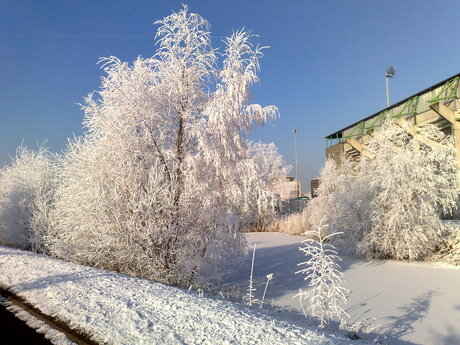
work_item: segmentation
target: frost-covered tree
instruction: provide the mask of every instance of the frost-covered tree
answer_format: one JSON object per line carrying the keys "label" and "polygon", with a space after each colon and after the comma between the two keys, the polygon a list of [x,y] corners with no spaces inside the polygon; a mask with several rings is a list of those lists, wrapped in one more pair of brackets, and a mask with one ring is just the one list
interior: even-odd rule
{"label": "frost-covered tree", "polygon": [[320,327],[324,327],[329,320],[336,317],[341,320],[348,316],[342,307],[347,301],[349,291],[344,286],[343,274],[338,263],[341,259],[337,254],[334,246],[330,244],[328,240],[332,237],[341,234],[339,233],[324,234],[327,225],[323,225],[321,221],[315,230],[306,231],[305,235],[311,237],[301,242],[305,245],[299,248],[308,258],[307,261],[299,263],[298,266],[306,266],[297,272],[305,275],[304,280],[308,282],[306,290],[300,289],[299,293],[293,297],[299,298],[303,312],[306,316],[311,315],[317,318],[320,322]]}
{"label": "frost-covered tree", "polygon": [[331,242],[337,247],[341,248],[343,253],[356,254],[356,248],[372,225],[370,215],[371,210],[369,206],[374,197],[373,192],[369,188],[370,177],[368,171],[368,163],[364,160],[358,163],[343,158],[339,171],[342,183],[345,187],[335,194],[336,211],[329,216],[330,227],[329,232],[342,232],[343,236],[335,236],[331,238]]}
{"label": "frost-covered tree", "polygon": [[329,224],[332,216],[336,213],[336,208],[338,205],[336,199],[338,194],[347,188],[347,180],[343,174],[342,174],[334,160],[328,159],[325,164],[320,173],[320,182],[317,191],[317,197],[313,198],[308,204],[304,212],[307,216],[310,224],[319,224],[323,218]]}
{"label": "frost-covered tree", "polygon": [[[175,284],[186,284],[205,272],[214,271],[227,259],[238,257],[246,245],[241,231],[252,221],[254,207],[263,208],[271,199],[258,172],[258,167],[249,155],[246,135],[254,124],[262,124],[277,115],[277,107],[248,104],[250,86],[256,82],[261,48],[250,43],[251,35],[239,30],[226,39],[224,51],[219,54],[212,48],[208,21],[184,8],[160,21],[156,37],[159,48],[152,58],[139,58],[131,65],[112,57],[102,60],[105,73],[100,90],[87,97],[84,107],[86,135],[70,144],[62,163],[62,185],[57,194],[54,234],[48,239],[55,254],[78,261],[140,275]],[[219,68],[219,55],[223,61]]]}
{"label": "frost-covered tree", "polygon": [[456,206],[457,197],[455,151],[451,137],[446,137],[435,125],[427,125],[419,128],[416,139],[410,135],[406,124],[401,126],[388,121],[376,133],[365,149],[377,157],[367,165],[366,170],[370,179],[369,187],[373,195],[370,214],[372,226],[359,246],[360,253],[368,257],[404,259],[416,260],[425,258],[442,244],[447,232],[440,219],[440,214],[451,214]]}
{"label": "frost-covered tree", "polygon": [[344,158],[338,168],[332,161],[328,161],[321,173],[318,197],[312,200],[306,210],[311,225],[323,217],[328,224],[330,232],[344,232],[343,236],[331,238],[331,242],[342,250],[372,258],[387,258],[416,260],[426,258],[443,243],[448,232],[440,220],[440,215],[451,214],[455,207],[457,199],[455,153],[451,138],[444,135],[437,127],[430,125],[419,128],[415,138],[409,132],[408,124],[399,125],[390,120],[373,133],[373,137],[364,148],[376,158],[372,160],[363,156],[359,162],[350,162]]}
{"label": "frost-covered tree", "polygon": [[56,169],[51,155],[44,147],[40,147],[36,152],[22,146],[17,149],[16,155],[11,164],[4,166],[0,171],[0,243],[17,247],[23,249],[29,249],[39,252],[45,252],[44,238],[49,228],[49,213],[52,206],[56,181]]}
{"label": "frost-covered tree", "polygon": [[277,146],[273,143],[268,143],[254,142],[250,141],[248,144],[249,155],[256,165],[257,174],[263,185],[263,189],[268,192],[271,197],[271,202],[267,202],[262,205],[257,205],[257,207],[253,213],[255,216],[251,226],[259,231],[264,231],[274,220],[276,214],[275,209],[276,203],[280,202],[278,192],[279,194],[280,183],[287,180],[285,178],[291,168],[292,167],[286,164],[282,156],[278,151]]}
{"label": "frost-covered tree", "polygon": [[286,176],[291,168],[291,166],[287,165],[284,160],[282,155],[278,151],[277,146],[273,143],[251,142],[248,142],[249,155],[256,163],[258,175],[261,179],[269,184],[271,188],[278,179]]}
{"label": "frost-covered tree", "polygon": [[363,163],[360,165],[345,158],[343,158],[339,166],[332,160],[328,160],[325,165],[320,174],[320,182],[317,192],[317,196],[311,200],[304,211],[305,216],[308,218],[308,224],[319,224],[322,220],[328,224],[326,231],[330,233],[341,232],[345,235],[331,238],[332,243],[341,248],[342,252],[352,253],[356,253],[356,245],[362,240],[364,233],[370,226],[369,211],[369,203],[372,197],[368,187],[368,180],[367,169],[363,169]]}

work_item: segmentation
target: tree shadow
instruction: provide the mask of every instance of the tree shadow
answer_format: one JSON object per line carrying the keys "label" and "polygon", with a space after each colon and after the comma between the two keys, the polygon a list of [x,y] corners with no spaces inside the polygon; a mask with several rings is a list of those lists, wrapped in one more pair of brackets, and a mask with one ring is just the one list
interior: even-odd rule
{"label": "tree shadow", "polygon": [[[429,310],[433,298],[442,294],[437,290],[429,290],[420,296],[416,297],[409,303],[397,308],[401,311],[400,315],[387,317],[382,320],[387,323],[379,325],[379,320],[374,321],[377,326],[374,330],[367,334],[363,335],[364,340],[373,340],[376,344],[391,345],[417,345],[414,342],[401,339],[404,336],[415,332],[415,323],[423,321]],[[346,311],[350,316],[349,323],[360,321],[366,318],[371,309],[369,308],[365,309],[369,301],[377,297],[382,294],[375,294],[347,308]],[[447,345],[460,344],[457,340],[459,336],[451,327],[447,335],[435,334],[432,336],[438,340],[432,344],[441,345]]]}
{"label": "tree shadow", "polygon": [[26,291],[44,289],[48,287],[69,282],[74,282],[88,280],[99,277],[108,276],[112,275],[109,273],[94,273],[84,272],[86,273],[81,275],[77,273],[56,274],[52,276],[48,276],[41,278],[36,279],[28,282],[20,283],[14,286],[14,289],[21,292]]}
{"label": "tree shadow", "polygon": [[436,296],[443,295],[439,291],[439,289],[433,290],[431,289],[423,294],[412,299],[413,301],[398,308],[401,312],[401,314],[396,316],[390,316],[385,319],[389,321],[381,327],[384,331],[382,334],[383,337],[390,340],[391,344],[400,344],[401,340],[400,338],[406,335],[414,333],[415,323],[421,323],[430,309],[432,299]]}
{"label": "tree shadow", "polygon": [[377,293],[379,294],[374,294],[374,295],[364,299],[361,301],[353,305],[346,308],[345,310],[350,317],[350,320],[355,322],[364,319],[367,315],[373,309],[367,307],[369,301],[381,295],[381,293]]}
{"label": "tree shadow", "polygon": [[448,324],[446,327],[446,332],[439,332],[434,330],[430,330],[431,335],[433,344],[442,345],[449,345],[460,344],[460,333],[457,331],[455,329],[452,325]]}
{"label": "tree shadow", "polygon": [[[44,289],[50,286],[71,282],[75,282],[84,280],[88,280],[93,278],[112,275],[111,273],[93,272],[88,271],[88,267],[81,266],[84,268],[84,272],[78,270],[72,273],[67,273],[57,274],[40,278],[30,281],[19,283],[14,286],[14,291],[26,291]],[[5,245],[5,249],[0,247],[0,256],[4,255],[11,257],[17,256],[42,257],[49,259],[56,260],[56,259],[45,254],[41,254],[22,250],[15,248],[11,248],[12,250],[7,250],[6,248],[11,249]],[[0,267],[3,265],[0,261]]]}
{"label": "tree shadow", "polygon": [[[13,251],[0,250],[0,257],[1,255],[14,256],[27,256],[38,255],[42,255],[36,253],[23,251],[17,248],[10,247],[12,248],[9,248]],[[0,248],[1,249],[3,249],[4,248]]]}

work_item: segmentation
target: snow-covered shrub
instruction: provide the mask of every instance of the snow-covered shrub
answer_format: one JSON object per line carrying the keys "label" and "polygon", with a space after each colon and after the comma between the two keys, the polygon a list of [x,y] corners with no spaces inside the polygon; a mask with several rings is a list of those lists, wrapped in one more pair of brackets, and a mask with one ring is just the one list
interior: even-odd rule
{"label": "snow-covered shrub", "polygon": [[[221,55],[212,48],[208,22],[196,14],[192,14],[185,8],[161,20],[157,35],[159,49],[152,58],[139,58],[131,65],[112,57],[102,60],[106,75],[102,80],[101,90],[87,97],[84,105],[86,134],[69,145],[67,154],[62,161],[62,184],[57,193],[54,233],[48,239],[53,252],[60,257],[155,279],[160,281],[187,286],[203,274],[218,271],[219,265],[241,256],[246,244],[243,231],[254,218],[254,209],[264,209],[272,200],[272,194],[266,190],[255,162],[249,155],[246,135],[254,124],[262,124],[277,115],[277,107],[248,104],[250,86],[258,80],[257,73],[261,50],[250,43],[250,35],[240,30],[225,40],[225,48]],[[218,55],[224,58],[219,67]]]}
{"label": "snow-covered shrub", "polygon": [[61,183],[56,192],[55,208],[52,213],[53,226],[52,231],[47,238],[51,252],[59,257],[85,264],[142,276],[153,277],[157,274],[166,274],[161,263],[165,259],[166,251],[162,248],[168,228],[168,215],[173,212],[169,192],[164,184],[161,166],[132,156],[122,142],[101,139],[92,143],[89,138],[76,140],[69,144],[68,151],[61,161]]}
{"label": "snow-covered shrub", "polygon": [[308,257],[307,261],[298,264],[298,266],[306,266],[295,273],[305,274],[304,280],[308,282],[307,288],[304,292],[301,288],[298,294],[294,296],[299,298],[301,306],[305,316],[311,315],[319,319],[320,323],[320,327],[324,327],[329,320],[335,317],[342,319],[348,316],[342,307],[347,301],[349,292],[343,285],[344,283],[343,274],[338,263],[341,259],[337,254],[334,246],[328,243],[328,239],[341,233],[335,233],[325,234],[326,225],[322,225],[321,221],[315,230],[306,231],[306,235],[314,237],[301,241],[305,246],[298,248]]}
{"label": "snow-covered shrub", "polygon": [[3,167],[0,171],[0,243],[17,247],[23,249],[29,249],[39,252],[45,252],[44,239],[49,227],[49,212],[53,202],[53,196],[56,183],[56,169],[50,154],[45,148],[41,147],[35,152],[24,147],[19,147],[11,164]]}
{"label": "snow-covered shrub", "polygon": [[440,250],[434,255],[432,259],[438,261],[454,265],[460,265],[460,226],[453,224],[446,224],[450,231],[450,235],[444,245],[442,245]]}
{"label": "snow-covered shrub", "polygon": [[[376,324],[376,318],[363,318],[363,319],[355,322],[349,325],[343,318],[340,323],[340,329],[347,331],[346,337],[351,340],[355,340],[362,339],[364,335],[368,334],[374,331],[381,326],[380,324]],[[378,345],[380,343],[374,342]]]}
{"label": "snow-covered shrub", "polygon": [[[451,137],[446,137],[435,125],[429,125],[419,128],[416,139],[408,134],[408,128],[387,121],[373,136],[366,149],[377,157],[365,166],[370,180],[369,187],[373,195],[370,209],[371,229],[366,234],[359,245],[359,252],[366,257],[377,258],[387,258],[417,260],[425,258],[433,253],[444,241],[447,231],[440,219],[440,214],[451,214],[455,207],[457,198],[455,151]],[[429,146],[430,140],[441,144]]]}
{"label": "snow-covered shrub", "polygon": [[331,243],[342,249],[342,253],[352,254],[356,254],[358,244],[361,242],[364,236],[372,226],[370,216],[371,210],[369,206],[374,197],[374,193],[369,187],[370,178],[367,161],[363,160],[358,163],[343,159],[339,170],[343,187],[335,196],[336,207],[335,212],[329,215],[329,221],[332,225],[328,229],[330,233],[337,232],[342,232],[343,236],[335,236],[331,238]]}

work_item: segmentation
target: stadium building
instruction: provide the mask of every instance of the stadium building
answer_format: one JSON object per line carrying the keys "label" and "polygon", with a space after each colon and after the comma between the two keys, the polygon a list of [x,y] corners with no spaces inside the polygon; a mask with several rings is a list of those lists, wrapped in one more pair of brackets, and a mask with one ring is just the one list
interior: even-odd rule
{"label": "stadium building", "polygon": [[[457,167],[460,171],[460,94],[459,87],[460,73],[459,73],[420,92],[346,127],[327,136],[326,157],[334,159],[338,164],[342,155],[356,160],[361,156],[371,156],[364,149],[365,145],[372,137],[373,131],[384,123],[386,119],[392,118],[399,124],[409,123],[408,132],[417,140],[424,140],[417,135],[417,127],[431,123],[436,125],[446,134],[451,134],[454,139],[456,151]],[[435,140],[425,140],[426,145],[440,145]]]}

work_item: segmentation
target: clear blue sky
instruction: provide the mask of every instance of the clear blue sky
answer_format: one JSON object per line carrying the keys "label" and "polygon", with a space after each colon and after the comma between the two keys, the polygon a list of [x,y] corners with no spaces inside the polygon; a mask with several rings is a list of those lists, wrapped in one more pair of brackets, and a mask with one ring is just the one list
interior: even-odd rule
{"label": "clear blue sky", "polygon": [[89,92],[99,87],[102,72],[96,64],[99,57],[114,55],[125,61],[131,61],[139,55],[150,56],[154,53],[153,37],[155,30],[152,22],[180,9],[182,3],[189,4],[190,11],[198,13],[211,22],[213,36],[224,36],[243,26],[259,35],[259,42],[269,46],[261,63],[261,83],[253,89],[254,101],[263,105],[275,104],[280,108],[281,116],[274,124],[255,130],[251,135],[252,139],[276,143],[288,163],[294,164],[294,141],[291,129],[298,129],[299,175],[305,187],[309,179],[315,177],[324,162],[325,136],[386,107],[384,70],[390,65],[396,68],[396,76],[391,82],[391,97],[393,103],[460,72],[460,1],[379,1],[369,0],[355,1],[271,0],[223,1],[216,0],[188,1],[101,1],[1,0],[0,6],[0,165],[6,162],[21,142],[33,147],[47,139],[52,151],[61,151],[65,146],[67,137],[81,133],[82,112],[77,104]]}

